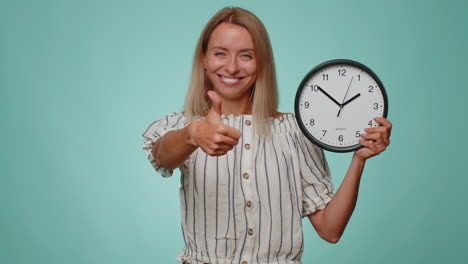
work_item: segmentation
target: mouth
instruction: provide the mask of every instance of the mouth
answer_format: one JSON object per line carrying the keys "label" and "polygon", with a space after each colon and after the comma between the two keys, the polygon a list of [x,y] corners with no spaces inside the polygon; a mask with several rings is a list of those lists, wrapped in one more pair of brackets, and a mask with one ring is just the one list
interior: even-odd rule
{"label": "mouth", "polygon": [[234,86],[240,83],[240,81],[245,77],[229,77],[221,75],[218,75],[222,83],[228,86]]}

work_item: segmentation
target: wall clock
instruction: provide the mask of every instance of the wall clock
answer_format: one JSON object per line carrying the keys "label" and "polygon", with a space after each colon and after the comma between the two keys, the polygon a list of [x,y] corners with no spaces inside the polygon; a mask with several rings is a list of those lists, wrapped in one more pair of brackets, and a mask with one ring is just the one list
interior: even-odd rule
{"label": "wall clock", "polygon": [[360,136],[366,127],[374,127],[380,125],[372,118],[379,117],[387,117],[388,109],[388,100],[383,84],[374,72],[366,66],[356,61],[341,59],[324,62],[312,69],[305,77],[299,86],[295,99],[295,116],[300,127],[305,136],[315,144],[324,149],[335,152],[348,152],[357,150],[363,146],[359,144]]}

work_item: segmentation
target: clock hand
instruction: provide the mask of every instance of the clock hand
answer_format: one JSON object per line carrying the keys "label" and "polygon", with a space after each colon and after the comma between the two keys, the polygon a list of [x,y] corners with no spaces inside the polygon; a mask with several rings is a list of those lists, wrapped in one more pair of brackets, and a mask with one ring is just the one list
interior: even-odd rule
{"label": "clock hand", "polygon": [[357,94],[350,99],[346,101],[346,102],[342,104],[343,107],[360,96],[362,94],[359,93]]}
{"label": "clock hand", "polygon": [[336,104],[341,108],[341,104],[339,103],[331,96],[321,88],[322,87],[317,86],[318,90],[319,90],[323,93],[329,98]]}
{"label": "clock hand", "polygon": [[341,105],[340,104],[340,108],[337,114],[337,118],[338,117],[340,113],[343,106]]}
{"label": "clock hand", "polygon": [[340,113],[343,106],[344,106],[343,102],[344,104],[344,100],[345,100],[351,84],[354,77],[353,75],[348,86],[347,90],[343,99],[343,101],[341,105],[340,103],[340,108],[338,113],[337,116],[338,117]]}
{"label": "clock hand", "polygon": [[343,99],[342,105],[343,104],[345,99],[346,99],[346,96],[349,90],[351,84],[354,77],[355,76],[353,76],[348,86],[347,90]]}

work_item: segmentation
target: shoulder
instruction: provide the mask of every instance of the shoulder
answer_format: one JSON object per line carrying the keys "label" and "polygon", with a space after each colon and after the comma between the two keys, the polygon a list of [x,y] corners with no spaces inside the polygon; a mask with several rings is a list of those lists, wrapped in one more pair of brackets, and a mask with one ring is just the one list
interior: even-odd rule
{"label": "shoulder", "polygon": [[168,131],[180,129],[186,126],[188,122],[183,113],[179,112],[173,112],[155,121],[147,128],[143,134],[145,138],[153,138],[159,137],[163,135]]}
{"label": "shoulder", "polygon": [[274,118],[270,118],[269,121],[270,125],[270,131],[274,134],[280,135],[283,134],[287,134],[298,131],[299,128],[295,117],[294,114],[290,113],[286,113],[276,112]]}
{"label": "shoulder", "polygon": [[288,115],[292,113],[286,113],[276,112],[275,117],[277,119],[285,115]]}
{"label": "shoulder", "polygon": [[154,123],[159,123],[160,126],[169,126],[174,127],[182,125],[186,122],[186,117],[185,119],[184,113],[180,112],[173,112],[158,120]]}

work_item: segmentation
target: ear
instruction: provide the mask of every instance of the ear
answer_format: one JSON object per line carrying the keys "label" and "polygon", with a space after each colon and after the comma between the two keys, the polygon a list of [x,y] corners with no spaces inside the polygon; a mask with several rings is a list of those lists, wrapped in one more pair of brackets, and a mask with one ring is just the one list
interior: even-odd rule
{"label": "ear", "polygon": [[206,68],[206,54],[203,54],[202,57],[203,65],[203,67],[206,71],[207,66]]}

